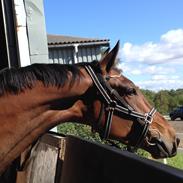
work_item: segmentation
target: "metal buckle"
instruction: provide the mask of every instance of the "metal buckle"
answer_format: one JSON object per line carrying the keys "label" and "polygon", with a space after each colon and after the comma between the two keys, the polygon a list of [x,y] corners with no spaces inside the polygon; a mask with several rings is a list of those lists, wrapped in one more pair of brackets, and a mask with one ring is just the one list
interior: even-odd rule
{"label": "metal buckle", "polygon": [[108,106],[106,108],[107,111],[112,111],[113,110],[114,111],[117,105],[117,102],[114,100],[110,101],[110,105],[109,103]]}
{"label": "metal buckle", "polygon": [[149,113],[151,112],[147,113],[146,112],[144,121],[147,123],[151,124],[153,120],[153,116]]}
{"label": "metal buckle", "polygon": [[154,114],[156,113],[156,109],[154,108],[152,108],[150,112],[145,114],[145,117],[144,121],[150,124],[152,123]]}

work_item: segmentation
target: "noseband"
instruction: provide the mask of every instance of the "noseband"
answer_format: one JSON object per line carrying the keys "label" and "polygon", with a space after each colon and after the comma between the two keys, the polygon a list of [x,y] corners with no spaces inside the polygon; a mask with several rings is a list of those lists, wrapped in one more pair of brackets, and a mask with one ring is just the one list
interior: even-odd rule
{"label": "noseband", "polygon": [[[101,106],[105,105],[105,109],[107,112],[107,117],[105,125],[105,130],[104,128],[103,134],[99,134],[101,135],[103,139],[108,139],[110,132],[112,121],[112,119],[114,111],[116,111],[122,114],[124,114],[128,117],[134,119],[140,123],[143,128],[141,133],[137,140],[137,141],[134,147],[130,147],[129,150],[134,152],[134,151],[138,149],[143,141],[146,137],[149,130],[150,124],[152,123],[154,114],[156,113],[156,109],[152,108],[149,112],[144,114],[134,111],[134,109],[129,105],[126,102],[119,94],[116,90],[111,87],[107,81],[110,78],[106,79],[103,79],[102,75],[96,75],[91,66],[89,65],[85,66],[85,68],[88,73],[93,81],[98,91],[102,97],[105,104]],[[101,118],[102,114],[103,107],[101,107],[101,112],[100,110],[99,118]]]}

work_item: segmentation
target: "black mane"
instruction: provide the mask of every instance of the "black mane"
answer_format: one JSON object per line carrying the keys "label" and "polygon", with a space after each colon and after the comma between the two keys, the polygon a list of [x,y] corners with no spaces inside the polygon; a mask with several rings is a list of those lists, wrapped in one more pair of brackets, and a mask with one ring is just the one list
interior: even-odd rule
{"label": "black mane", "polygon": [[1,96],[6,93],[18,94],[20,92],[24,91],[24,90],[29,88],[29,89],[33,88],[34,85],[37,80],[42,82],[46,86],[53,85],[51,86],[63,87],[68,80],[68,72],[72,72],[72,76],[71,85],[75,81],[80,78],[81,75],[78,66],[82,66],[90,63],[81,63],[79,64],[70,65],[68,64],[34,64],[24,67],[7,69],[0,72],[0,96]]}

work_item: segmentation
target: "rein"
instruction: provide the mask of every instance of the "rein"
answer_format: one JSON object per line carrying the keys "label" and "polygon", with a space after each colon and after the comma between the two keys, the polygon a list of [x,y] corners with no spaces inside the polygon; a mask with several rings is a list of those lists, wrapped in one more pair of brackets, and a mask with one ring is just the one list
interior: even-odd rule
{"label": "rein", "polygon": [[[103,134],[100,134],[103,139],[107,140],[109,137],[112,121],[112,119],[114,111],[117,111],[128,116],[128,117],[132,117],[136,119],[140,124],[143,123],[143,127],[141,135],[138,138],[136,143],[134,147],[128,147],[128,150],[132,152],[136,151],[140,146],[142,142],[146,137],[149,130],[150,124],[152,123],[154,114],[156,113],[156,109],[152,108],[149,112],[144,114],[134,111],[134,109],[129,105],[126,102],[119,94],[116,90],[111,87],[107,81],[111,78],[107,77],[105,82],[102,76],[101,76],[97,76],[91,67],[91,66],[88,65],[84,67],[88,73],[93,81],[100,94],[103,98],[104,99],[107,113],[107,117]],[[102,105],[101,110],[99,116],[99,121],[102,116],[104,106],[102,102]],[[102,84],[99,80],[99,77],[102,79]],[[107,88],[108,92],[106,90]]]}

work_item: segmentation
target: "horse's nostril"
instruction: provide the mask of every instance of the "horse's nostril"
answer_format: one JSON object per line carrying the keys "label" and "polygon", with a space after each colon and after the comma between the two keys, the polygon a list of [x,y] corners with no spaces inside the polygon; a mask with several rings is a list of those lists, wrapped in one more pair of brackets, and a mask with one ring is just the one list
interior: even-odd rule
{"label": "horse's nostril", "polygon": [[176,138],[175,142],[174,142],[172,151],[172,155],[176,155],[177,151],[177,148],[180,142],[180,139],[178,138]]}
{"label": "horse's nostril", "polygon": [[177,148],[179,144],[180,140],[179,138],[176,138],[175,143],[174,141],[172,150],[171,155],[174,156],[177,154]]}
{"label": "horse's nostril", "polygon": [[180,143],[180,139],[178,138],[176,138],[177,148],[179,144]]}

